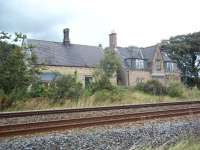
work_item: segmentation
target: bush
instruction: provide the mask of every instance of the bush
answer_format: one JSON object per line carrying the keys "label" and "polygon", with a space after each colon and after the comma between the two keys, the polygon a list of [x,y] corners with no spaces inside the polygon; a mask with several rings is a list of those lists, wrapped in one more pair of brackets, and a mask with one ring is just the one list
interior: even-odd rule
{"label": "bush", "polygon": [[50,85],[48,89],[48,96],[52,102],[56,102],[63,103],[64,98],[73,99],[78,100],[79,98],[82,94],[82,84],[79,82],[77,82],[76,77],[71,75],[67,75],[65,76],[61,76],[54,81],[50,83]]}
{"label": "bush", "polygon": [[95,100],[97,103],[100,102],[107,102],[105,101],[110,102],[115,102],[123,100],[124,93],[125,92],[117,88],[113,88],[115,89],[109,90],[105,89],[97,91],[94,95],[95,95]]}
{"label": "bush", "polygon": [[48,93],[48,89],[47,85],[46,85],[40,81],[35,82],[37,83],[32,84],[32,86],[30,88],[29,93],[28,91],[29,96],[33,98],[38,97],[46,97]]}
{"label": "bush", "polygon": [[150,94],[157,95],[162,95],[166,94],[166,87],[162,85],[163,84],[156,80],[150,80],[145,83],[140,83],[136,85],[136,89]]}
{"label": "bush", "polygon": [[102,78],[98,80],[93,83],[92,82],[91,88],[93,93],[97,92],[95,91],[104,90],[102,89],[110,90],[114,89],[114,87],[110,81],[109,78],[105,77],[102,77]]}
{"label": "bush", "polygon": [[19,100],[24,100],[24,99],[29,97],[27,90],[27,87],[23,87],[25,88],[17,88],[13,89],[9,95],[8,96],[10,100],[10,101],[15,102]]}
{"label": "bush", "polygon": [[184,92],[184,87],[182,83],[177,81],[171,81],[167,87],[167,94],[172,97],[182,97]]}
{"label": "bush", "polygon": [[0,89],[0,110],[2,110],[10,106],[12,103],[8,97],[2,89]]}

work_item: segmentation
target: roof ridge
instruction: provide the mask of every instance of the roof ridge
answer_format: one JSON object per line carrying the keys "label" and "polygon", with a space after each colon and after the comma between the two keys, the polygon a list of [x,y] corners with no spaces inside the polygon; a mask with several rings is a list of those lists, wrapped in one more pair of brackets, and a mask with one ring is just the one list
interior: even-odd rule
{"label": "roof ridge", "polygon": [[27,40],[40,41],[47,42],[60,43],[62,42],[51,41],[47,40],[34,39],[28,38],[27,38]]}
{"label": "roof ridge", "polygon": [[151,45],[153,46],[143,47],[142,46],[143,49],[148,48],[155,47],[157,45]]}
{"label": "roof ridge", "polygon": [[[47,40],[43,40],[35,39],[27,38],[27,40],[39,41],[48,42],[57,43],[61,44],[63,42],[51,41]],[[70,43],[73,45],[85,46],[92,47],[101,48],[99,46],[93,45],[80,44]]]}

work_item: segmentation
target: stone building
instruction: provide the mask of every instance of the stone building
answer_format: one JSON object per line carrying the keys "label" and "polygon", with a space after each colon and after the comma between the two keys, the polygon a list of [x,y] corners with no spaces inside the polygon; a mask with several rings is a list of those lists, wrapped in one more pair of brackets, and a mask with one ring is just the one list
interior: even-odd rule
{"label": "stone building", "polygon": [[[97,65],[101,59],[103,55],[103,50],[101,46],[92,46],[76,44],[72,44],[70,41],[69,34],[69,30],[68,28],[63,30],[64,35],[63,40],[63,42],[58,42],[39,40],[31,39],[27,39],[24,43],[27,45],[31,46],[32,48],[28,50],[30,54],[35,54],[37,58],[37,64],[35,65],[41,65],[45,66],[45,69],[41,75],[41,79],[48,82],[49,81],[54,79],[57,73],[66,74],[64,75],[70,74],[74,74],[76,73],[78,78],[82,83],[84,85],[93,80],[92,77],[95,65]],[[113,82],[116,82],[116,79],[113,79]]]}
{"label": "stone building", "polygon": [[[92,46],[86,45],[74,44],[70,42],[69,33],[69,28],[63,30],[64,37],[63,38],[63,42],[58,42],[39,40],[32,39],[28,39],[23,43],[32,47],[26,51],[30,54],[30,55],[34,53],[37,57],[37,65],[44,65],[46,69],[41,75],[41,79],[44,81],[49,81],[54,79],[57,72],[63,74],[77,74],[79,80],[85,85],[93,80],[92,75],[94,71],[95,67],[103,57],[103,50],[102,46]],[[159,80],[164,83],[168,80],[174,78],[179,80],[179,75],[177,65],[170,59],[166,53],[161,51],[158,45],[153,46],[144,48],[132,47],[121,47],[117,46],[117,34],[112,32],[109,36],[109,48],[114,49],[119,56],[122,63],[122,68],[115,78],[114,76],[111,80],[113,84],[126,85],[134,85],[139,82],[143,82],[151,79],[155,79]]]}
{"label": "stone building", "polygon": [[159,45],[158,45],[142,48],[130,46],[131,47],[121,47],[117,46],[117,34],[112,32],[109,36],[110,46],[109,44],[110,49],[114,49],[119,56],[121,60],[122,64],[122,69],[118,74],[117,80],[118,84],[123,85],[134,85],[140,82],[144,82],[151,79],[155,79],[165,84],[168,80],[180,80],[180,75],[178,67],[177,69],[177,64],[172,60],[170,58],[166,52],[160,50]]}

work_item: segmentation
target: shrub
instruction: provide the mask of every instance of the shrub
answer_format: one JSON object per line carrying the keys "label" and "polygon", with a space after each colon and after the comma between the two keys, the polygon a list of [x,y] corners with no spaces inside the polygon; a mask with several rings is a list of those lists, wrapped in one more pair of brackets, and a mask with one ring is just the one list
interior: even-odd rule
{"label": "shrub", "polygon": [[168,84],[167,89],[167,94],[172,97],[179,97],[183,96],[184,91],[184,87],[182,83],[177,81],[172,81]]}
{"label": "shrub", "polygon": [[91,88],[93,93],[97,92],[95,91],[104,90],[102,89],[110,90],[114,89],[114,87],[110,81],[110,79],[106,77],[102,77],[101,79],[97,80],[93,83],[92,82]]}
{"label": "shrub", "polygon": [[63,103],[64,98],[66,98],[78,100],[79,98],[82,94],[82,84],[79,82],[77,82],[76,77],[71,75],[67,75],[65,76],[61,76],[54,81],[50,83],[50,85],[48,91],[48,96],[52,102],[56,102]]}
{"label": "shrub", "polygon": [[0,110],[2,110],[10,106],[11,105],[11,101],[10,100],[3,90],[1,88],[0,91]]}
{"label": "shrub", "polygon": [[140,83],[136,85],[136,89],[150,94],[157,95],[162,95],[166,94],[166,87],[161,84],[163,83],[161,83],[157,80],[150,80],[145,83]]}
{"label": "shrub", "polygon": [[107,102],[105,101],[110,102],[115,102],[120,101],[122,100],[124,95],[123,94],[124,92],[117,88],[112,89],[114,90],[108,90],[106,89],[100,90],[96,92],[95,92],[94,96],[95,94],[95,100],[97,103],[100,102]]}
{"label": "shrub", "polygon": [[35,82],[37,83],[32,84],[32,86],[30,88],[29,93],[28,91],[29,96],[33,98],[38,97],[46,97],[48,93],[48,89],[47,85],[46,85],[43,83],[39,81]]}
{"label": "shrub", "polygon": [[24,99],[29,97],[27,90],[27,87],[23,87],[25,88],[17,88],[13,89],[9,95],[8,96],[10,100],[10,101],[15,102],[19,100],[24,100]]}

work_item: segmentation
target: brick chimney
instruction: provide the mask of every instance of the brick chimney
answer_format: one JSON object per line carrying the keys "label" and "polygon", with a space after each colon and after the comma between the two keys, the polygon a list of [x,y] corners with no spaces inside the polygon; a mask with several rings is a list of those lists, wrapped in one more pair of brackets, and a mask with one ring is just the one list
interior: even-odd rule
{"label": "brick chimney", "polygon": [[69,28],[65,28],[63,31],[64,35],[63,42],[64,45],[69,46],[70,46],[69,32]]}
{"label": "brick chimney", "polygon": [[113,49],[115,49],[117,46],[117,34],[115,32],[111,32],[113,33],[109,34],[109,47]]}

